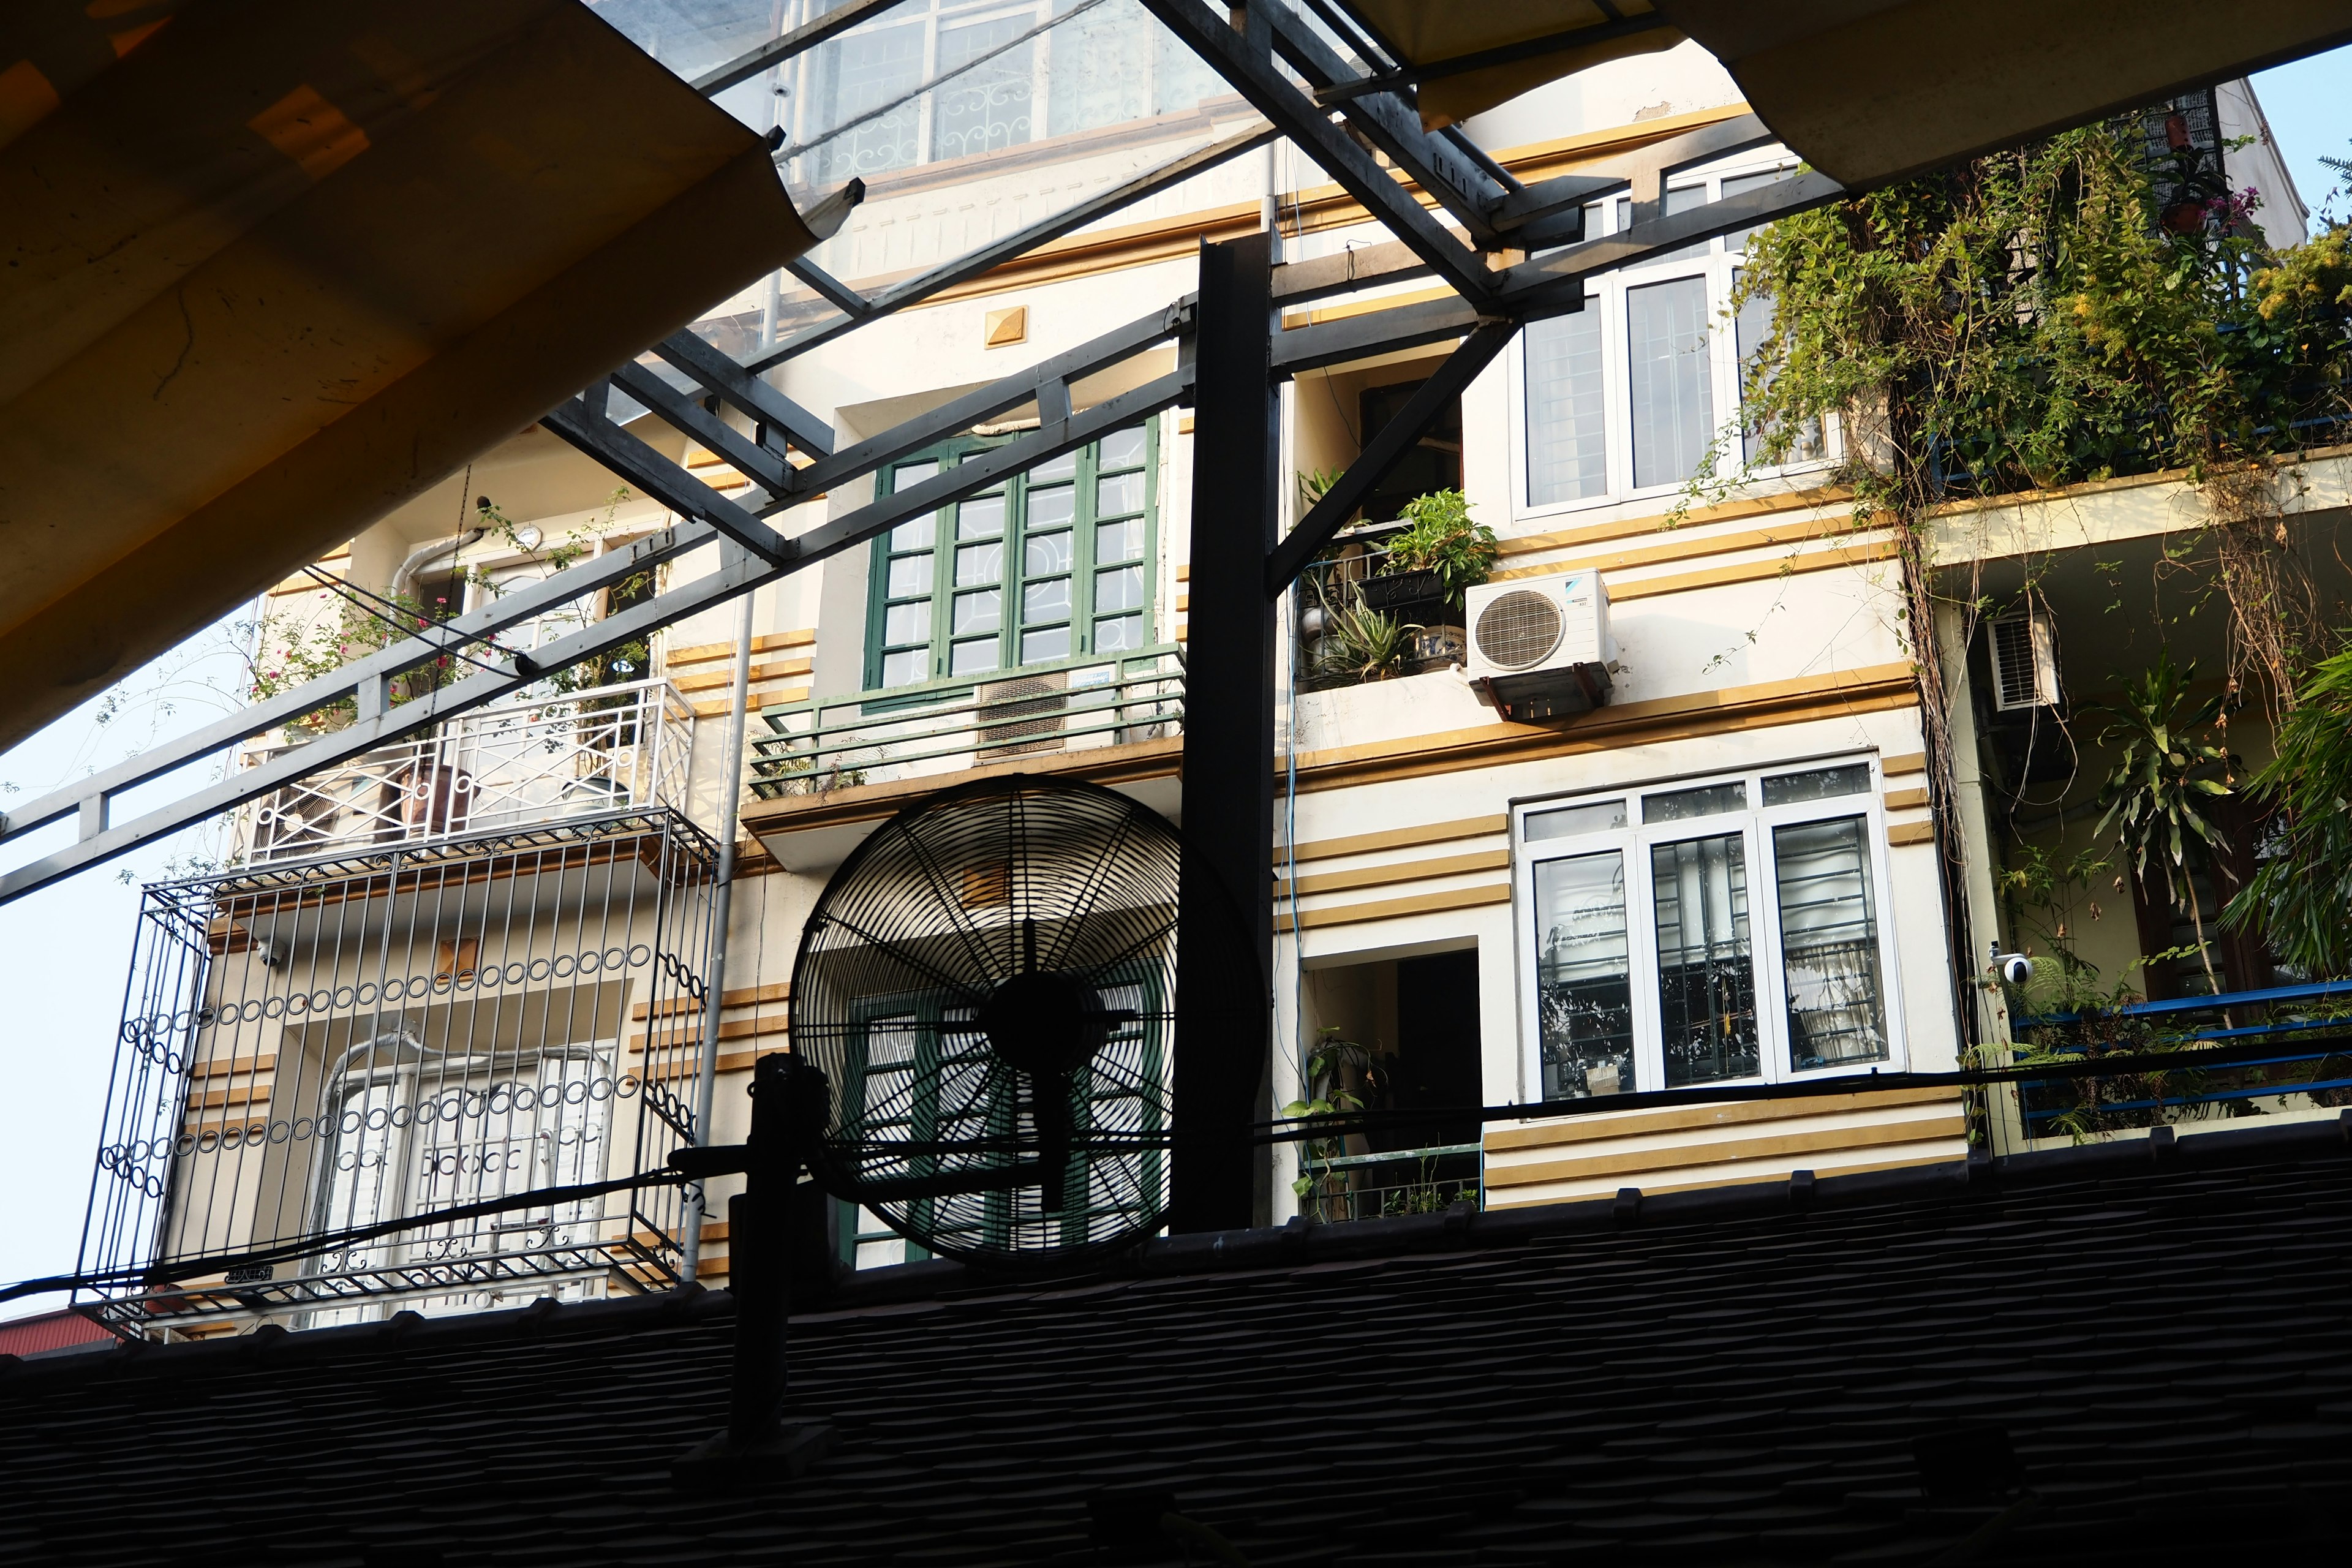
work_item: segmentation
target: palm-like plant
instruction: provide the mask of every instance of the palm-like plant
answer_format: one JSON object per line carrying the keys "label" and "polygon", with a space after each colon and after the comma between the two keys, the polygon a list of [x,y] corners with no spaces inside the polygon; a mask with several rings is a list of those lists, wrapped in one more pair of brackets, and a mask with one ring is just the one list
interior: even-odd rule
{"label": "palm-like plant", "polygon": [[1323,674],[1357,682],[1389,679],[1401,673],[1412,648],[1413,636],[1425,628],[1414,623],[1402,623],[1366,605],[1350,592],[1342,604],[1328,608],[1318,664]]}
{"label": "palm-like plant", "polygon": [[2126,685],[2123,700],[2103,710],[2111,721],[2099,734],[2100,744],[2116,749],[2116,763],[2101,787],[2097,804],[2105,811],[2097,833],[2116,835],[2136,877],[2147,887],[2152,860],[2168,900],[2187,904],[2209,984],[2218,991],[2190,871],[2225,844],[2222,831],[2202,810],[2205,802],[2232,794],[2216,773],[2226,773],[2231,761],[2225,749],[2195,738],[2195,732],[2211,728],[2221,712],[2222,694],[2191,703],[2188,690],[2196,666],[2179,669],[2166,654]]}
{"label": "palm-like plant", "polygon": [[2232,931],[2261,931],[2277,956],[2315,978],[2352,973],[2352,651],[2321,660],[2277,732],[2275,756],[2255,775],[2247,791],[2258,803],[2275,808],[2276,849],[2225,910],[2222,924]]}

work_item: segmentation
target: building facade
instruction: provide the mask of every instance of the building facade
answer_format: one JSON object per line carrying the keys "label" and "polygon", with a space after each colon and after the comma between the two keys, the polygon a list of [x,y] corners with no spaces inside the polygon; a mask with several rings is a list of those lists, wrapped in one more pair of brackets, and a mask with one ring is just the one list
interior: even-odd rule
{"label": "building facade", "polygon": [[[1928,1163],[2081,1135],[2015,1089],[1874,1089],[1871,1075],[1948,1071],[2008,1051],[2015,1009],[1987,962],[2033,940],[2004,878],[2026,847],[2081,841],[2088,764],[2040,805],[2032,723],[2109,689],[2114,561],[2149,562],[2202,521],[2194,489],[2170,475],[1949,510],[1933,542],[1947,610],[1927,639],[1910,624],[1897,545],[1829,483],[1844,432],[1810,432],[1789,465],[1701,495],[1705,474],[1741,468],[1741,373],[1769,318],[1727,309],[1747,236],[1735,234],[1590,280],[1584,310],[1524,329],[1285,602],[1268,1112],[1334,1095],[1400,1111],[1582,1100],[1658,1089],[1803,1087],[1803,1097],[1429,1125],[1409,1137],[1276,1146],[1265,1220],[1339,1221],[1475,1200],[1490,1207]],[[255,803],[223,875],[154,891],[93,1209],[94,1262],[247,1247],[538,1187],[588,1189],[657,1167],[678,1142],[740,1138],[751,1062],[785,1044],[799,931],[827,876],[876,826],[941,784],[984,771],[1101,782],[1182,823],[1181,775],[1194,420],[1171,407],[755,593],[745,750],[730,749],[736,612],[709,611],[432,733]],[[961,5],[901,5],[721,100],[784,132],[798,188],[865,179],[866,200],[812,258],[869,298],[1249,124],[1251,111],[1130,3]],[[1273,226],[1284,265],[1343,258],[1390,237],[1284,142],[1238,156],[850,333],[839,301],[786,274],[719,308],[697,331],[741,360],[818,334],[770,379],[848,445],[1170,304],[1192,288],[1198,244]],[[377,525],[264,602],[261,666],[320,659],[384,613],[435,619],[664,528],[671,515],[544,430],[530,430]],[[303,1323],[726,1278],[725,1225],[609,1192],[137,1298],[123,1319],[201,1334],[270,1318]],[[1501,540],[1496,584],[1601,584],[1606,700],[1580,714],[1514,722],[1470,668],[1468,634],[1433,614],[1372,680],[1339,670],[1337,617],[1375,580],[1404,503],[1453,489]],[[1591,70],[1471,122],[1479,145],[1522,181],[1595,170],[1745,111],[1728,76],[1688,45]],[[1446,342],[1305,370],[1283,385],[1286,528],[1447,355]],[[973,461],[1038,422],[1019,406],[780,515],[789,535]],[[1765,144],[1674,170],[1666,212],[1790,178],[1796,160]],[[616,3],[605,15],[687,75],[744,46]],[[2341,522],[2352,461],[2321,453],[2302,467],[2292,526],[2315,542]],[[704,551],[551,616],[515,652],[718,565]],[[719,451],[644,413],[628,428],[724,494],[751,483]],[[2302,221],[2276,153],[2261,139],[2227,154],[2280,223]],[[1286,329],[1338,321],[1442,291],[1410,280],[1290,310]],[[724,944],[712,1124],[692,1104],[714,947]],[[1069,385],[1075,405],[1097,405],[1173,367],[1172,348]],[[870,1267],[911,1256],[871,1215],[841,1215],[842,1257]],[[730,797],[741,819],[730,920],[713,930],[711,888]],[[2091,939],[2110,974],[2153,951],[2126,907]],[[2208,103],[2221,140],[2260,134],[2259,110],[2241,85]],[[1933,732],[1917,666],[1937,659],[1951,691],[1949,737]],[[2323,1096],[2254,1092],[2266,1114],[2328,1114]],[[1589,205],[1587,236],[1622,230],[1630,201]],[[2217,991],[2263,989],[2249,959]]]}

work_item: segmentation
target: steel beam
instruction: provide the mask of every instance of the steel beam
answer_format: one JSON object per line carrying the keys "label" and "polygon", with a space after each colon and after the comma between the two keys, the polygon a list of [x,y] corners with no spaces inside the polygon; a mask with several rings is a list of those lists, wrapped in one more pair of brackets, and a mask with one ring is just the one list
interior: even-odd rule
{"label": "steel beam", "polygon": [[[698,441],[772,495],[788,493],[793,485],[791,466],[783,454],[762,445],[704,406],[699,398],[678,390],[648,366],[634,362],[613,373],[611,384],[639,402],[679,431]],[[583,406],[575,405],[578,416],[585,416],[592,426],[613,426],[607,414],[600,422]]]}
{"label": "steel beam", "polygon": [[592,412],[583,401],[574,398],[551,411],[541,421],[547,428],[673,510],[700,520],[759,556],[778,563],[793,558],[794,544],[746,508],[709,486],[604,414]]}
{"label": "steel beam", "polygon": [[1625,232],[1583,242],[1510,268],[1503,275],[1506,305],[1516,311],[1550,290],[1570,286],[1580,291],[1584,277],[1636,264],[1660,253],[1786,216],[1842,198],[1845,188],[1825,174],[1810,172],[1676,214],[1638,220]]}
{"label": "steel beam", "polygon": [[1336,104],[1370,92],[1394,92],[1398,89],[1580,46],[1606,41],[1673,26],[1664,16],[1654,12],[1554,34],[1426,64],[1397,67],[1352,82],[1318,90],[1316,97],[1318,103]]}
{"label": "steel beam", "polygon": [[898,0],[849,0],[845,4],[804,26],[768,42],[692,79],[689,85],[704,96],[714,96],[835,37],[889,9]]}
{"label": "steel beam", "polygon": [[688,330],[674,333],[653,352],[746,416],[778,433],[812,458],[830,456],[835,444],[833,426],[768,384],[753,372]]}
{"label": "steel beam", "polygon": [[846,300],[795,271],[845,314],[843,318],[805,331],[744,363],[748,372],[760,373],[848,333],[866,321],[889,314],[970,279],[1127,206],[1215,167],[1276,137],[1273,125],[1261,123],[1148,171],[1135,178],[1087,198],[1070,208],[986,245],[968,256],[883,289],[870,302],[827,275],[827,281],[847,293]]}
{"label": "steel beam", "polygon": [[[1477,253],[1432,215],[1338,124],[1277,70],[1272,57],[1270,31],[1263,51],[1201,0],[1142,0],[1154,16],[1291,140],[1301,145],[1331,177],[1398,237],[1410,245],[1444,282],[1466,296],[1484,299],[1496,291],[1494,277]],[[1246,11],[1252,19],[1273,19],[1265,0]],[[1455,200],[1469,200],[1454,191]]]}
{"label": "steel beam", "polygon": [[1266,560],[1264,590],[1269,599],[1278,598],[1318,552],[1324,548],[1380,482],[1389,475],[1468,384],[1501,353],[1517,331],[1517,323],[1507,318],[1482,321],[1361,451],[1340,478],[1273,551]]}
{"label": "steel beam", "polygon": [[[1279,407],[1272,368],[1271,235],[1261,233],[1222,245],[1202,244],[1196,343],[1191,577],[1182,775],[1185,806],[1174,1038],[1171,1232],[1224,1230],[1263,1222],[1259,1199],[1266,1161],[1250,1144],[1251,1129],[1270,1109],[1261,1101],[1268,1044],[1265,1009],[1271,950],[1276,617],[1260,581],[1275,537],[1280,448]],[[1246,938],[1247,966],[1235,973],[1234,954],[1213,936],[1238,921]]]}

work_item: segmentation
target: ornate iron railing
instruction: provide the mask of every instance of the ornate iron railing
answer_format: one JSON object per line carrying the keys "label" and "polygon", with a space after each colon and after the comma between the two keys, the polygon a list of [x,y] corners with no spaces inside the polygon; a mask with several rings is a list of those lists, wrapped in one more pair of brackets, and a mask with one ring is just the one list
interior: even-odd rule
{"label": "ornate iron railing", "polygon": [[1436,1212],[1465,1200],[1476,1205],[1482,1201],[1482,1143],[1474,1142],[1392,1151],[1318,1156],[1300,1150],[1297,1165],[1308,1186],[1300,1195],[1300,1211],[1310,1222],[1335,1223]]}
{"label": "ornate iron railing", "polygon": [[950,773],[979,765],[1171,738],[1181,734],[1184,683],[1181,653],[1171,646],[1044,668],[1011,670],[918,687],[822,699],[762,714],[773,733],[751,743],[751,788],[763,798],[826,792],[837,787]]}
{"label": "ornate iron railing", "polygon": [[[692,710],[667,681],[650,680],[485,708],[288,785],[242,808],[236,841],[246,863],[265,863],[429,840],[621,811],[684,807],[690,755]],[[243,765],[259,766],[299,742],[247,751]]]}
{"label": "ornate iron railing", "polygon": [[299,1328],[380,1315],[394,1302],[443,1311],[675,1284],[684,1241],[679,1189],[652,1174],[698,1134],[692,1090],[700,1058],[716,845],[677,812],[622,814],[242,870],[146,889],[89,1201],[81,1270],[114,1282],[84,1294],[84,1307],[127,1334],[148,1335],[226,1314],[269,1314]]}

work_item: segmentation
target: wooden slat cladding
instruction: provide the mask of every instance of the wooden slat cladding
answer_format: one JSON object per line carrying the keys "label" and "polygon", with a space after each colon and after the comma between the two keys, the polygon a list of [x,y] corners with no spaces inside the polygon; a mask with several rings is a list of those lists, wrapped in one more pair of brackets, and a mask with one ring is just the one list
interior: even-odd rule
{"label": "wooden slat cladding", "polygon": [[1822,1175],[1962,1159],[1967,1152],[1965,1119],[1958,1096],[1946,1089],[1916,1089],[1588,1115],[1555,1122],[1492,1129],[1485,1139],[1487,1206],[1505,1207],[1608,1194],[1625,1187],[1664,1192],[1776,1179],[1804,1169]]}

